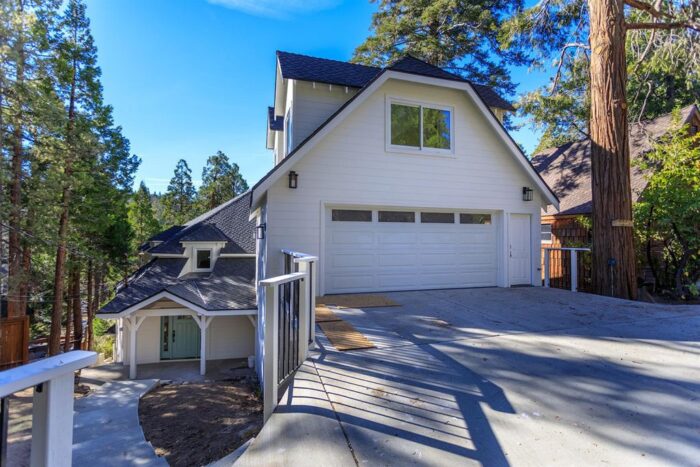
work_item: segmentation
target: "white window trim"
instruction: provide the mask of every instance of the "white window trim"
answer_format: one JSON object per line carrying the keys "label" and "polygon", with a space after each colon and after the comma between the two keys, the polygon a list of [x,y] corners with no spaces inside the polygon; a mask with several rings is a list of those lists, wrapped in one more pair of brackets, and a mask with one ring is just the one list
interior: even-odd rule
{"label": "white window trim", "polygon": [[[209,272],[213,270],[214,262],[214,252],[212,248],[194,248],[193,262],[192,267],[194,272]],[[198,260],[197,256],[199,251],[209,251],[210,257],[210,268],[197,268]]]}
{"label": "white window trim", "polygon": [[291,152],[293,144],[293,131],[292,122],[293,124],[292,115],[292,108],[291,105],[287,112],[284,121],[284,136],[285,154],[285,158]]}
{"label": "white window trim", "polygon": [[[385,108],[385,127],[386,137],[385,148],[387,152],[448,157],[455,157],[455,152],[454,110],[454,107],[427,102],[409,100],[397,97],[387,96]],[[409,146],[397,145],[391,144],[391,106],[393,103],[420,108],[419,132],[420,148]],[[427,108],[439,110],[444,110],[450,112],[450,149],[445,149],[429,148],[423,147],[423,115],[422,108]]]}
{"label": "white window trim", "polygon": [[[541,244],[551,244],[554,242],[553,241],[552,237],[553,233],[551,229],[552,224],[542,223],[541,222],[540,229],[540,238]],[[550,238],[551,239],[547,240],[542,239],[542,225],[550,225]]]}

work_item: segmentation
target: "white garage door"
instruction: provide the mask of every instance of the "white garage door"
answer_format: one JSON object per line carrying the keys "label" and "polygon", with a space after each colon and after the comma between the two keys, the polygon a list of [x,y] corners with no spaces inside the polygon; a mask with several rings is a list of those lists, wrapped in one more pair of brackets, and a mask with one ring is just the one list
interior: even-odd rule
{"label": "white garage door", "polygon": [[497,256],[495,218],[488,213],[405,211],[373,209],[329,209],[326,214],[325,258],[324,263],[325,293],[334,293],[495,286],[497,279]]}

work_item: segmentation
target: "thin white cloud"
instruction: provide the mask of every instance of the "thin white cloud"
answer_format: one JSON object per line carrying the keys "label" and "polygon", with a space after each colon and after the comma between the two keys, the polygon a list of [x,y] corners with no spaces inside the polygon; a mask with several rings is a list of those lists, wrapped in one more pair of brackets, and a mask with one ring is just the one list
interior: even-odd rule
{"label": "thin white cloud", "polygon": [[208,0],[209,3],[223,6],[232,9],[238,10],[252,15],[282,19],[289,18],[297,14],[303,14],[330,9],[338,5],[343,0]]}

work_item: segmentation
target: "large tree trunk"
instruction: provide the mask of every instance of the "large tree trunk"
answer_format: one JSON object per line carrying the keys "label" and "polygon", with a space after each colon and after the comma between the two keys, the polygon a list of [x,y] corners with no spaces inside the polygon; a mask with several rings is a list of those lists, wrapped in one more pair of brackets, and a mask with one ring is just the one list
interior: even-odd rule
{"label": "large tree trunk", "polygon": [[73,298],[73,323],[75,342],[73,348],[75,350],[80,350],[82,345],[83,333],[82,316],[82,304],[80,292],[80,280],[81,276],[80,269],[80,265],[77,261],[77,258],[74,258],[74,262],[72,266],[72,281],[71,294]]}
{"label": "large tree trunk", "polygon": [[591,72],[591,119],[590,123],[593,213],[593,284],[595,293],[629,299],[637,298],[633,233],[631,225],[632,214],[629,141],[626,102],[626,72],[624,6],[622,0],[588,0],[590,18]]}
{"label": "large tree trunk", "polygon": [[64,288],[64,275],[70,204],[72,191],[72,160],[74,148],[74,143],[73,135],[75,124],[76,76],[76,64],[74,60],[73,65],[68,111],[68,118],[66,136],[67,147],[61,203],[61,212],[59,220],[58,243],[56,256],[53,292],[54,296],[49,344],[49,355],[56,355],[59,351],[61,310]]}
{"label": "large tree trunk", "polygon": [[94,268],[92,260],[89,260],[87,270],[87,281],[86,285],[87,293],[87,311],[86,342],[86,347],[88,350],[92,350],[94,345],[94,339],[93,322],[95,310],[94,290]]}
{"label": "large tree trunk", "polygon": [[70,287],[66,299],[66,304],[65,333],[63,345],[63,351],[66,352],[70,350],[71,346],[72,326],[73,322],[72,318],[73,304],[73,299],[70,294]]}
{"label": "large tree trunk", "polygon": [[[20,302],[21,298],[20,293],[21,278],[22,274],[21,267],[21,253],[20,240],[22,199],[21,198],[22,164],[24,153],[23,145],[22,108],[20,103],[16,102],[15,114],[13,120],[11,174],[11,180],[9,186],[9,199],[10,203],[9,218],[8,249],[8,290],[7,294],[8,302],[8,317],[16,317],[21,316],[25,313],[21,309]],[[20,38],[15,45],[17,54],[16,77],[16,88],[19,95],[15,97],[15,101],[22,100],[22,95],[20,90],[23,85],[24,77],[24,44]],[[23,18],[22,4],[20,3],[20,14]]]}

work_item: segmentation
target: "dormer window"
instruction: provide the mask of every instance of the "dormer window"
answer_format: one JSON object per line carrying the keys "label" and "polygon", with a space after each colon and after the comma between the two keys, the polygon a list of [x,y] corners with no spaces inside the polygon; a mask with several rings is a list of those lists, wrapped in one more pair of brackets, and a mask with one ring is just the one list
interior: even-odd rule
{"label": "dormer window", "polygon": [[195,271],[210,271],[212,268],[212,249],[195,249]]}
{"label": "dormer window", "polygon": [[417,103],[394,99],[389,99],[387,107],[387,149],[392,151],[413,152],[433,154],[453,154],[453,108],[429,104]]}

